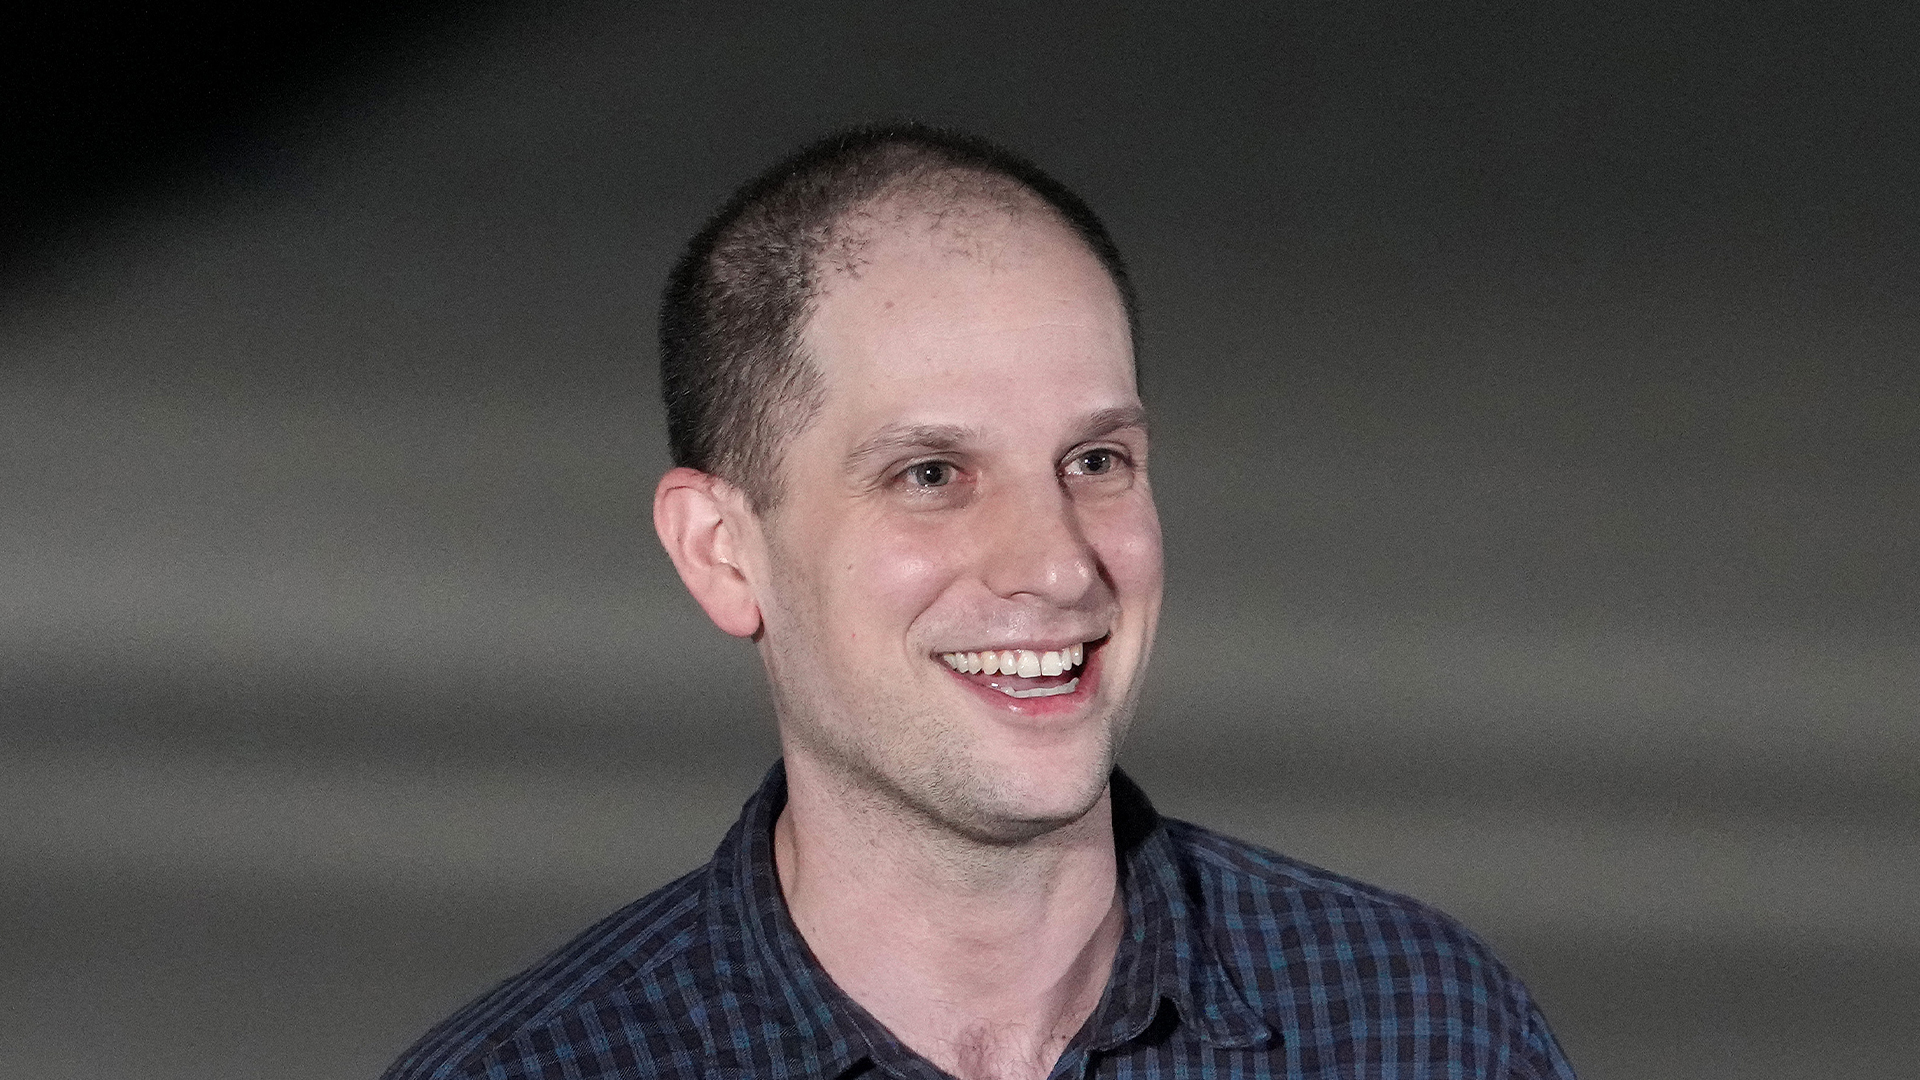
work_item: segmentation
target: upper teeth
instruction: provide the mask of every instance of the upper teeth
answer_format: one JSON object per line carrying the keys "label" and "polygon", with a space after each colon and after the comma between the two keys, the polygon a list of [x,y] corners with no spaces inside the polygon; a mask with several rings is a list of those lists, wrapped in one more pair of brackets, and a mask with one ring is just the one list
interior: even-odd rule
{"label": "upper teeth", "polygon": [[1082,664],[1084,659],[1084,644],[1077,643],[1057,650],[1039,651],[1021,649],[947,653],[941,654],[941,659],[955,670],[964,673],[1002,674],[1029,677],[1060,675]]}

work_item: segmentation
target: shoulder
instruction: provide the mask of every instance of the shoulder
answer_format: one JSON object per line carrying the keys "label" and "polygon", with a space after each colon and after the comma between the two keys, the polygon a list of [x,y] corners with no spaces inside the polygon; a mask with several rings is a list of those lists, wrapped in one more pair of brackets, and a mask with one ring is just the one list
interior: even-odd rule
{"label": "shoulder", "polygon": [[[487,992],[430,1030],[389,1068],[382,1080],[453,1080],[470,1077],[513,1078],[542,1076],[564,1059],[568,1076],[650,1075],[663,1071],[648,1064],[656,1055],[686,1059],[685,1042],[699,1039],[672,1018],[698,1014],[698,998],[711,982],[710,935],[706,911],[708,868],[702,867],[603,919],[539,962]],[[598,1072],[589,1064],[597,1055],[608,1059]]]}
{"label": "shoulder", "polygon": [[1336,1057],[1363,1032],[1426,1032],[1447,1043],[1464,1036],[1466,1045],[1434,1046],[1439,1060],[1484,1060],[1488,1075],[1571,1076],[1527,989],[1482,939],[1449,915],[1425,903],[1184,822],[1167,820],[1165,824],[1193,910],[1191,915],[1230,979],[1256,1010]]}

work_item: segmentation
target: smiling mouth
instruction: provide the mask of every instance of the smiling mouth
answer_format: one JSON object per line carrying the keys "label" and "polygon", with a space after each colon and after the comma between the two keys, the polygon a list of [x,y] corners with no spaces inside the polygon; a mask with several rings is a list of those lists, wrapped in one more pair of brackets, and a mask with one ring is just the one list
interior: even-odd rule
{"label": "smiling mouth", "polygon": [[1011,649],[942,653],[939,658],[968,681],[1014,698],[1039,698],[1073,693],[1078,687],[1087,649],[1086,643],[1075,643],[1053,650]]}

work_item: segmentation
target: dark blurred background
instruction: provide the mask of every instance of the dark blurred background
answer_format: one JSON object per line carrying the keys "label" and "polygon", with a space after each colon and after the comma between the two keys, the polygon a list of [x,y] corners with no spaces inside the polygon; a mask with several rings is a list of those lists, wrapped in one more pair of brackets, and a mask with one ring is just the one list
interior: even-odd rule
{"label": "dark blurred background", "polygon": [[849,121],[909,115],[979,129],[1037,157],[1102,210],[1139,274],[1170,592],[1150,694],[1126,763],[1167,810],[1435,902],[1479,928],[1530,982],[1587,1078],[1912,1077],[1920,1052],[1920,659],[1916,659],[1920,181],[1915,6],[1899,4],[886,4],[382,4],[296,0],[268,6],[68,3],[13,21],[0,70],[0,1076],[177,1080],[369,1078],[429,1023],[608,910],[701,862],[775,752],[757,661],[685,599],[651,533],[647,504],[665,457],[651,339],[654,298],[674,251],[733,184],[804,139]]}

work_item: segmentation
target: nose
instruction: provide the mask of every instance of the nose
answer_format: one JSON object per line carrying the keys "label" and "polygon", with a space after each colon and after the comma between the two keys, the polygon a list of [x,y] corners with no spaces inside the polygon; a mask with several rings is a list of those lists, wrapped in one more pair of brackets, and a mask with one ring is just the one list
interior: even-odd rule
{"label": "nose", "polygon": [[1100,593],[1102,574],[1099,557],[1089,540],[1075,502],[1054,477],[1003,490],[987,501],[982,558],[986,586],[997,595],[1008,599],[1032,598],[1063,609],[1082,606]]}

